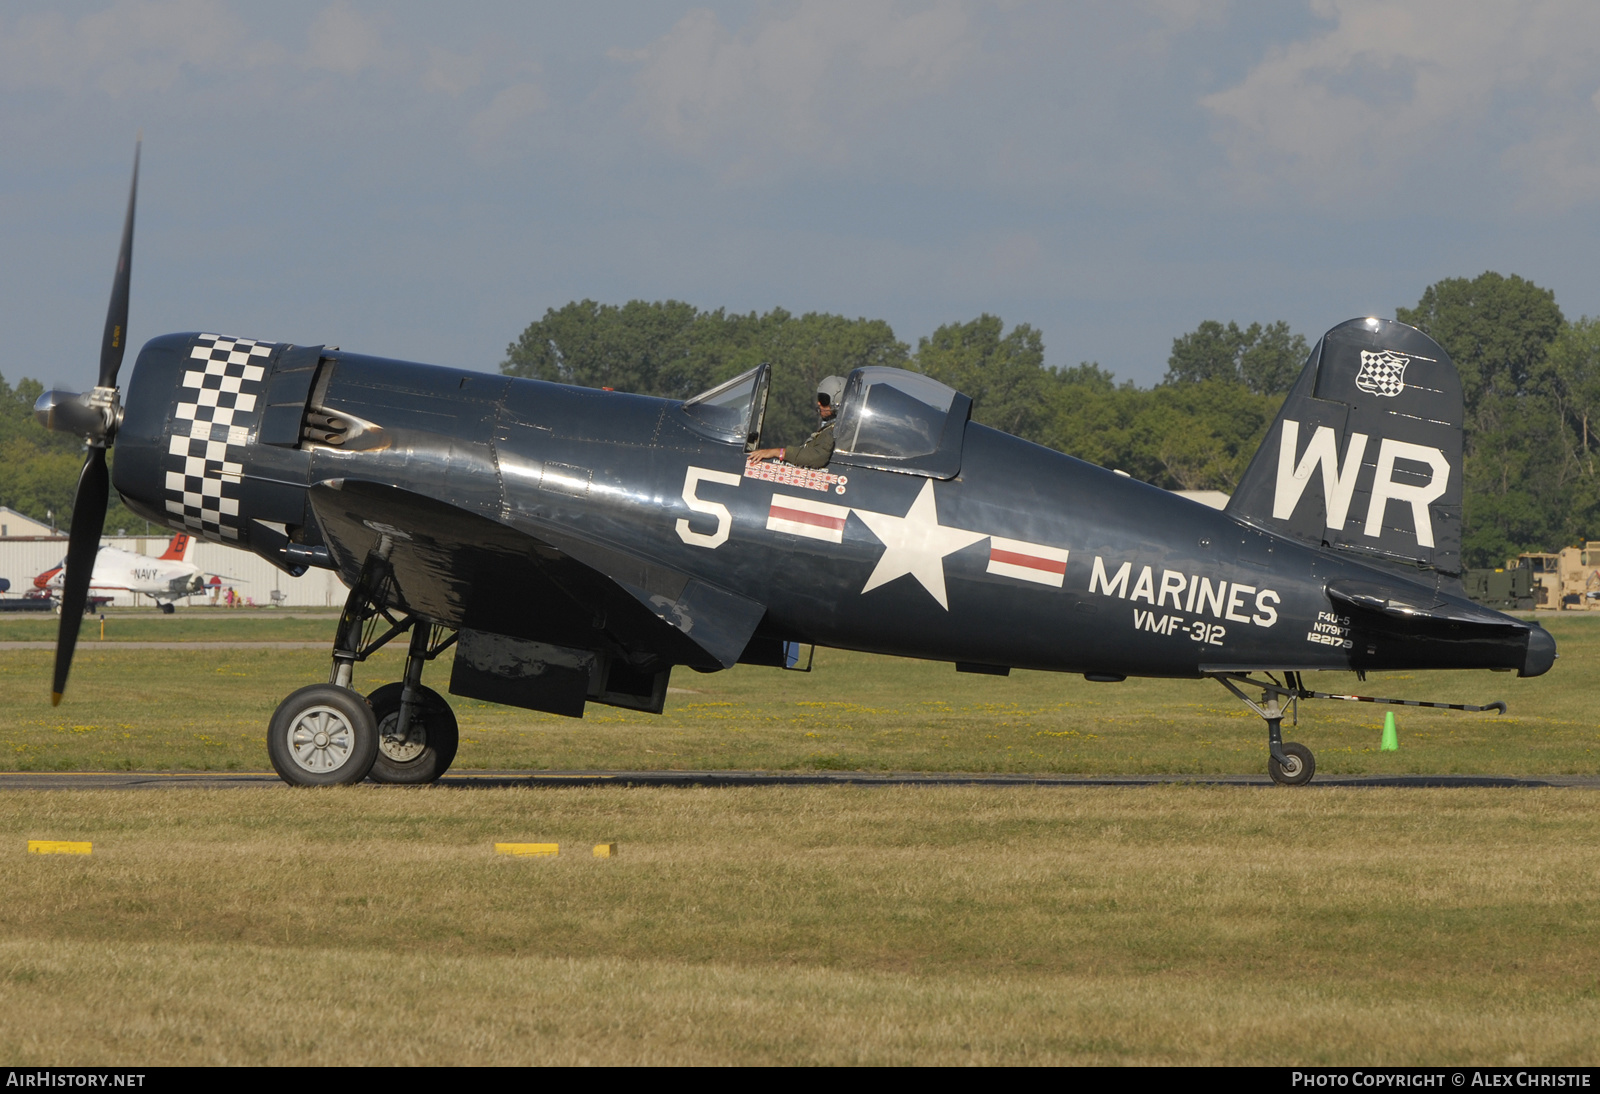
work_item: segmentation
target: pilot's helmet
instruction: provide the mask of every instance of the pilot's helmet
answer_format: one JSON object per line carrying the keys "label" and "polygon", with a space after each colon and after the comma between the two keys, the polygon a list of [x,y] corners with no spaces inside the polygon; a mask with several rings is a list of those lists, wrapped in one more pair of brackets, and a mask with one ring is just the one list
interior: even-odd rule
{"label": "pilot's helmet", "polygon": [[845,387],[845,380],[842,376],[833,375],[825,378],[819,382],[817,389],[817,401],[822,405],[837,408]]}

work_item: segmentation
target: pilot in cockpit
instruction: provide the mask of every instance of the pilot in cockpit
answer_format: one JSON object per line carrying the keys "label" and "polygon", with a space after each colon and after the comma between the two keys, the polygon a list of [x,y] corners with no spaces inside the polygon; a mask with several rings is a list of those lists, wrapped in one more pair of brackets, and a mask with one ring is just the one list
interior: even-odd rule
{"label": "pilot in cockpit", "polygon": [[845,387],[845,378],[835,375],[826,377],[819,383],[816,394],[817,410],[822,421],[820,426],[802,445],[753,450],[748,456],[749,463],[774,457],[797,467],[820,469],[828,465],[835,446],[834,430],[836,411]]}

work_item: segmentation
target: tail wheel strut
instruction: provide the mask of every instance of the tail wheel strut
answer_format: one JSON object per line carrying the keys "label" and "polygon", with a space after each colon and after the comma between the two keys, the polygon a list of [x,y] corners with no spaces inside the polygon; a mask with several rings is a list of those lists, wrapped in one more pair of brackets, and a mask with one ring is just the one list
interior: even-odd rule
{"label": "tail wheel strut", "polygon": [[1288,699],[1297,716],[1298,686],[1291,688],[1246,679],[1245,683],[1258,684],[1263,688],[1260,704],[1252,700],[1227,676],[1219,675],[1215,679],[1266,721],[1268,733],[1268,772],[1275,784],[1289,786],[1299,786],[1310,782],[1315,772],[1315,758],[1309,748],[1297,742],[1283,742],[1281,725],[1285,712],[1284,699]]}

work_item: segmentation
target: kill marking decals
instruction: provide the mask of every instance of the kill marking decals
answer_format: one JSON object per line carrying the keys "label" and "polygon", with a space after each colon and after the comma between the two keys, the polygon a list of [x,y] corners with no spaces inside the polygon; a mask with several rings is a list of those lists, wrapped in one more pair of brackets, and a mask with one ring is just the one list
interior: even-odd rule
{"label": "kill marking decals", "polygon": [[823,470],[802,468],[780,463],[759,462],[745,464],[744,477],[771,482],[779,485],[809,489],[824,492],[845,493],[848,480],[846,476],[829,473]]}
{"label": "kill marking decals", "polygon": [[239,530],[234,522],[239,512],[238,488],[243,464],[228,457],[240,455],[248,440],[248,427],[235,423],[235,416],[252,413],[261,394],[266,362],[277,344],[201,334],[190,352],[191,363],[200,363],[184,373],[182,388],[193,393],[192,400],[177,403],[175,428],[169,444],[169,455],[178,459],[181,470],[166,471],[166,510],[181,520],[184,526],[215,542],[238,541]]}

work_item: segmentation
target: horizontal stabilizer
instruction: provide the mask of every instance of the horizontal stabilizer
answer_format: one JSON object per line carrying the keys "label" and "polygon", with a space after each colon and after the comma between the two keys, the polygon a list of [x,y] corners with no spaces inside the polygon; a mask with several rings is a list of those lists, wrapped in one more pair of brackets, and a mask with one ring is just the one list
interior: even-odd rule
{"label": "horizontal stabilizer", "polygon": [[1528,629],[1527,625],[1497,612],[1470,604],[1458,602],[1435,603],[1431,597],[1402,593],[1380,583],[1350,579],[1342,579],[1327,583],[1327,597],[1337,607],[1356,611],[1375,612],[1396,622],[1422,625],[1433,624],[1486,629],[1507,634],[1515,634]]}
{"label": "horizontal stabilizer", "polygon": [[1357,631],[1371,638],[1405,643],[1414,662],[1426,664],[1430,647],[1441,651],[1440,668],[1471,667],[1470,651],[1500,651],[1484,667],[1504,666],[1503,653],[1508,646],[1521,652],[1520,677],[1538,676],[1552,668],[1557,654],[1554,640],[1541,626],[1516,619],[1460,599],[1439,600],[1419,590],[1398,590],[1375,580],[1337,579],[1327,584],[1325,593],[1333,607],[1350,612],[1357,619]]}

